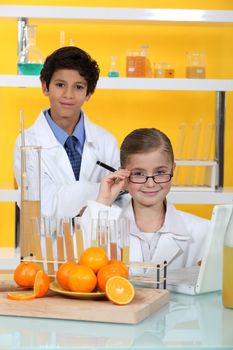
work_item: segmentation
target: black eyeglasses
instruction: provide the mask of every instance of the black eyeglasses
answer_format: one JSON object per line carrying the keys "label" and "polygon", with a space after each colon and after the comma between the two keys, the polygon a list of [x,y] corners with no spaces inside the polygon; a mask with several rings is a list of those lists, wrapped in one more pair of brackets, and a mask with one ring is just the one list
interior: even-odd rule
{"label": "black eyeglasses", "polygon": [[146,183],[149,178],[152,178],[153,180],[156,184],[167,183],[170,181],[173,176],[173,174],[156,174],[152,176],[147,176],[143,174],[131,174],[129,178],[129,181],[133,183],[142,184]]}

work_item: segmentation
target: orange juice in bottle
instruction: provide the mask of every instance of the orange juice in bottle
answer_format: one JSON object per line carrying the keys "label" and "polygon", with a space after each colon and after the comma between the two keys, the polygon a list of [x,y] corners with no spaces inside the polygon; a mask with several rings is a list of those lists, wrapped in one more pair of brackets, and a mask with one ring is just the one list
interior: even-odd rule
{"label": "orange juice in bottle", "polygon": [[229,308],[233,308],[233,267],[232,269],[233,263],[233,213],[232,213],[229,221],[225,236],[224,242],[223,263],[223,277],[222,296],[222,300],[224,307]]}

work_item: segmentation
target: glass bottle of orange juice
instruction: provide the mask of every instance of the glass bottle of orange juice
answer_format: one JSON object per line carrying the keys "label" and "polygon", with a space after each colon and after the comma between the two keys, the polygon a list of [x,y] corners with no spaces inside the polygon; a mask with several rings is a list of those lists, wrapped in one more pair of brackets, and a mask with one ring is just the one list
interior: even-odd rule
{"label": "glass bottle of orange juice", "polygon": [[224,241],[223,270],[223,277],[222,296],[222,300],[224,307],[229,308],[233,308],[233,267],[232,269],[233,263],[233,213],[232,213],[230,218],[226,232]]}

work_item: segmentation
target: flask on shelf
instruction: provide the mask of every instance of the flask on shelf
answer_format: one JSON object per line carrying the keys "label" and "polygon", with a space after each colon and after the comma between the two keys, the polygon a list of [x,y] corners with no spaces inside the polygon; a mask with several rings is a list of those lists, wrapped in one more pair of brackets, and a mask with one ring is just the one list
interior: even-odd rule
{"label": "flask on shelf", "polygon": [[233,213],[232,211],[231,215],[227,228],[225,235],[224,242],[223,263],[223,276],[222,297],[222,302],[225,308],[233,308],[233,268],[232,270],[233,263]]}
{"label": "flask on shelf", "polygon": [[36,45],[36,26],[34,25],[28,25],[24,30],[24,39],[27,43],[25,48],[19,53],[18,62],[18,71],[20,75],[39,75],[41,70],[43,66],[43,60],[41,52],[39,50]]}
{"label": "flask on shelf", "polygon": [[119,77],[119,72],[117,68],[117,57],[115,56],[111,56],[111,61],[110,68],[108,72],[108,77]]}

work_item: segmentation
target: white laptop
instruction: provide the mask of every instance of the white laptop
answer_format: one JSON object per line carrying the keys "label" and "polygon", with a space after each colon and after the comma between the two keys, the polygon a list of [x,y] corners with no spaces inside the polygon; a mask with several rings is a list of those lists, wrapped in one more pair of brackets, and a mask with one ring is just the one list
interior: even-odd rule
{"label": "white laptop", "polygon": [[175,292],[193,295],[220,290],[222,289],[222,279],[223,257],[223,246],[226,229],[230,220],[233,220],[233,205],[218,205],[213,208],[213,210],[210,227],[202,260],[201,266],[196,266],[174,270],[168,270],[167,277],[167,289]]}

